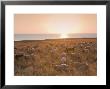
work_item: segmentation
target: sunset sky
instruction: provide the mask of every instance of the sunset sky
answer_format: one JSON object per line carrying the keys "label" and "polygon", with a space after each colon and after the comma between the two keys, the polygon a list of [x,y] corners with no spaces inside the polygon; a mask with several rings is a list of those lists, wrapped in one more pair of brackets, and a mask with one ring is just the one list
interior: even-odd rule
{"label": "sunset sky", "polygon": [[97,15],[95,14],[15,14],[14,17],[14,33],[17,34],[58,34],[56,33],[60,34],[75,33],[96,33],[97,31]]}

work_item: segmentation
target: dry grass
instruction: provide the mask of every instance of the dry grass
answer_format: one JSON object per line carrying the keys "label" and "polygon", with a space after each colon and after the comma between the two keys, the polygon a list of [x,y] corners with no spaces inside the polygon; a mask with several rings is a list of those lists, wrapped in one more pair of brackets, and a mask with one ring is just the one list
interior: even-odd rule
{"label": "dry grass", "polygon": [[97,54],[96,39],[81,39],[77,38],[79,39],[66,39],[52,40],[34,41],[15,41],[15,45],[14,52],[15,50],[14,61],[14,70],[15,76],[96,76],[97,74]]}

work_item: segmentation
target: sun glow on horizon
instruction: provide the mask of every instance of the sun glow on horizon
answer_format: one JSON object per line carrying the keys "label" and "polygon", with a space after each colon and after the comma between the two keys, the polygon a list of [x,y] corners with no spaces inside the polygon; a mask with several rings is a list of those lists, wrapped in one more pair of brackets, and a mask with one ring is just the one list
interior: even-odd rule
{"label": "sun glow on horizon", "polygon": [[61,38],[68,38],[68,35],[66,34],[61,34]]}

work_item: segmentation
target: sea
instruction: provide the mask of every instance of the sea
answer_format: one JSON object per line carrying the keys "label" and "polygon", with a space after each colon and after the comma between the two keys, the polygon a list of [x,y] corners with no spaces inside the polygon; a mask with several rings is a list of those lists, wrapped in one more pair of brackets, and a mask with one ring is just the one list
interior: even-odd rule
{"label": "sea", "polygon": [[[27,40],[40,40],[53,39],[61,39],[62,38],[61,34],[14,34],[14,41],[18,41]],[[66,37],[64,38],[97,38],[97,34],[92,33],[94,34],[89,33],[83,34],[76,33],[74,34],[66,34]]]}

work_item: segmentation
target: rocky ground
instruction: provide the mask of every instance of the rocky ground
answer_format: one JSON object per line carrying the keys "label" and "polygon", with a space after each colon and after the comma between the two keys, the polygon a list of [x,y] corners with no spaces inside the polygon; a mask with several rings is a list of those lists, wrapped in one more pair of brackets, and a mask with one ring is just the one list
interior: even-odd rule
{"label": "rocky ground", "polygon": [[14,46],[14,70],[15,76],[96,76],[97,74],[97,41],[95,38],[87,39],[74,38],[72,39],[60,39],[37,41],[15,41]]}

